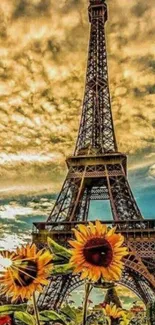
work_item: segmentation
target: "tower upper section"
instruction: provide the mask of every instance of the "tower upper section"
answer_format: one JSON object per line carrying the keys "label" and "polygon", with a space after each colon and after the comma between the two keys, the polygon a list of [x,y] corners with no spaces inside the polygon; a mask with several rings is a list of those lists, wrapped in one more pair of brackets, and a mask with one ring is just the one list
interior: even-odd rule
{"label": "tower upper section", "polygon": [[91,22],[93,18],[101,17],[104,18],[105,23],[107,19],[107,6],[104,0],[90,0],[90,4],[88,9],[89,17],[89,21]]}
{"label": "tower upper section", "polygon": [[88,8],[89,20],[91,25],[90,32],[90,37],[88,54],[88,58],[85,89],[81,119],[78,137],[75,150],[75,155],[95,155],[113,152],[117,152],[117,148],[112,117],[108,80],[108,75],[107,60],[106,49],[105,32],[104,27],[107,20],[107,6],[104,0],[91,0]]}

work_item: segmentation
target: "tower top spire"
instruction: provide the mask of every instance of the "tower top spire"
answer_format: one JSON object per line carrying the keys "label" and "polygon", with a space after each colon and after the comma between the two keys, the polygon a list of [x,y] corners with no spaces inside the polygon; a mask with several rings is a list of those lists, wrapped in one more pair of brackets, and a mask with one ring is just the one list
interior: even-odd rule
{"label": "tower top spire", "polygon": [[85,154],[90,155],[105,154],[111,152],[118,152],[112,116],[110,98],[108,79],[108,72],[106,51],[105,28],[105,23],[107,20],[107,5],[105,0],[89,0],[88,15],[89,13],[90,31],[90,37],[88,54],[88,58],[85,89],[81,119],[78,137],[75,150],[75,155],[81,155]]}
{"label": "tower top spire", "polygon": [[107,6],[105,0],[89,0],[90,4],[88,9],[89,13],[89,21],[91,22],[93,17],[94,18],[97,19],[97,18],[102,17],[104,18],[104,22],[106,22],[107,18]]}
{"label": "tower top spire", "polygon": [[106,2],[106,0],[89,0],[90,4],[102,4]]}

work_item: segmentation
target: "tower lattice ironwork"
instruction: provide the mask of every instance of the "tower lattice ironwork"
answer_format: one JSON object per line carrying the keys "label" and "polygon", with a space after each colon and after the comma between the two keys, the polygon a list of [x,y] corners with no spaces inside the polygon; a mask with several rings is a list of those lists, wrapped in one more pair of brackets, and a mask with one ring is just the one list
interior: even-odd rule
{"label": "tower lattice ironwork", "polygon": [[[107,20],[107,6],[104,0],[90,0],[88,11],[89,15],[89,21],[91,25],[90,32],[90,38],[87,69],[86,76],[86,82],[80,126],[74,155],[66,159],[68,169],[68,173],[59,195],[48,219],[45,223],[34,223],[33,239],[37,244],[41,245],[45,243],[47,236],[55,236],[61,243],[65,244],[65,240],[72,236],[71,228],[79,222],[86,223],[89,217],[90,202],[93,200],[109,200],[114,222],[106,222],[106,217],[103,210],[103,217],[102,222],[108,223],[116,226],[118,231],[123,233],[126,239],[126,243],[132,253],[125,261],[126,266],[120,283],[134,291],[146,304],[153,299],[155,291],[155,220],[144,220],[138,207],[131,190],[127,178],[127,159],[126,155],[118,151],[117,146],[112,116],[109,89],[105,34],[105,23]],[[58,308],[70,292],[82,283],[77,275],[66,274],[65,276],[61,274],[52,278],[50,284],[39,297],[38,303],[41,308]]]}

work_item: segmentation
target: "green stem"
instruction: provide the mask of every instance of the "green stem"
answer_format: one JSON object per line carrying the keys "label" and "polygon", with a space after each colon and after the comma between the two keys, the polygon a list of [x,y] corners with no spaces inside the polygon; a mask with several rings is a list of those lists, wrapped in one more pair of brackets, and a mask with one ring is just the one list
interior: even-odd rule
{"label": "green stem", "polygon": [[86,283],[85,286],[85,295],[83,309],[83,320],[82,325],[86,325],[87,317],[87,304],[89,295],[92,289],[91,285],[89,284],[91,283]]}
{"label": "green stem", "polygon": [[36,325],[40,325],[39,316],[39,314],[36,301],[35,292],[33,294],[33,302],[34,312],[36,320]]}

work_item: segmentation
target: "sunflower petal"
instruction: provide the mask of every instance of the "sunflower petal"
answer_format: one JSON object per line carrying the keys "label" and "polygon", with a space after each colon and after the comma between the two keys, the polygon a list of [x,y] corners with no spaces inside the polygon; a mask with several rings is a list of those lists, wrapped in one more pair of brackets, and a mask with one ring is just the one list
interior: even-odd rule
{"label": "sunflower petal", "polygon": [[75,270],[75,272],[82,272],[82,277],[87,276],[90,280],[95,281],[102,277],[106,280],[110,281],[117,280],[120,278],[124,264],[122,261],[123,257],[128,254],[127,248],[122,246],[124,241],[124,237],[120,234],[115,234],[116,228],[112,228],[108,231],[106,225],[102,225],[100,221],[96,220],[95,225],[91,222],[89,222],[88,226],[82,225],[78,225],[78,230],[74,229],[76,240],[68,241],[72,247],[72,255],[70,259],[70,263]]}
{"label": "sunflower petal", "polygon": [[73,229],[75,236],[77,240],[78,241],[82,243],[85,241],[85,236],[78,231],[79,230]]}
{"label": "sunflower petal", "polygon": [[75,248],[77,248],[77,249],[82,247],[82,243],[81,243],[77,241],[75,241],[69,240],[69,242],[68,240],[69,244]]}
{"label": "sunflower petal", "polygon": [[[51,264],[52,256],[49,251],[42,251],[38,253],[35,244],[31,245],[27,244],[25,247],[17,248],[14,253],[6,252],[5,257],[11,258],[12,264],[4,269],[0,278],[0,282],[2,287],[1,292],[5,293],[6,297],[10,297],[12,302],[14,302],[21,297],[22,300],[30,298],[34,291],[40,291],[43,285],[49,284],[47,278],[49,274],[49,271],[52,267],[52,262]],[[32,270],[34,271],[32,277]]]}
{"label": "sunflower petal", "polygon": [[80,224],[79,226],[78,224],[78,228],[81,233],[85,236],[88,236],[89,235],[89,231],[88,227],[87,227],[84,225]]}

